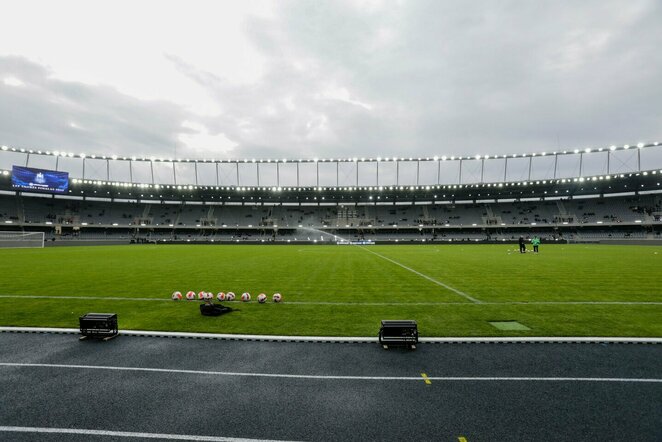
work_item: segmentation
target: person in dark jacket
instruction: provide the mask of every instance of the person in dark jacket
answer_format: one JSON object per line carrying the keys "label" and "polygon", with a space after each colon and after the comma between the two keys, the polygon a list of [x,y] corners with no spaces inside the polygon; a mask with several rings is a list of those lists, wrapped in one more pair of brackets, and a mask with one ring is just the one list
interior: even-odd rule
{"label": "person in dark jacket", "polygon": [[519,239],[519,249],[520,253],[524,253],[526,252],[526,248],[525,241],[523,236],[520,236]]}

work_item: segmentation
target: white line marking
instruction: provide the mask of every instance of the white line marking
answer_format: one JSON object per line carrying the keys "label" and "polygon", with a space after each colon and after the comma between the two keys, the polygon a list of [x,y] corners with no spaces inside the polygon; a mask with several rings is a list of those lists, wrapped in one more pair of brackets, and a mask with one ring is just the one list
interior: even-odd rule
{"label": "white line marking", "polygon": [[[656,301],[507,301],[499,302],[479,301],[479,305],[662,305],[662,302]],[[306,301],[287,301],[286,304],[299,305],[335,305],[358,306],[426,306],[459,305],[467,306],[472,304],[464,302],[360,302]],[[59,299],[82,300],[103,300],[126,301],[148,301],[175,302],[168,298],[143,298],[121,297],[108,297],[40,295],[0,295],[0,298],[25,299]],[[184,304],[198,302],[197,298],[195,301],[175,301]],[[223,301],[232,303],[243,304],[239,301]]]}
{"label": "white line marking", "polygon": [[654,301],[507,301],[503,302],[490,302],[484,304],[501,305],[576,305],[662,305],[662,302]]}
{"label": "white line marking", "polygon": [[[301,336],[267,335],[224,334],[181,332],[126,330],[121,330],[119,334],[125,336],[212,339],[246,341],[275,341],[298,342],[311,342],[378,343],[378,337],[350,337],[328,336]],[[419,337],[419,342],[426,343],[535,343],[615,343],[662,344],[662,338],[622,337],[544,337],[529,336],[525,337]],[[80,330],[71,328],[19,327],[6,327],[0,326],[0,332],[19,333],[37,333],[80,334]]]}
{"label": "white line marking", "polygon": [[[361,376],[286,374],[278,373],[256,373],[234,372],[156,368],[109,366],[80,365],[66,364],[22,363],[16,363],[0,362],[1,367],[55,368],[118,371],[149,372],[156,373],[206,375],[240,377],[282,378],[295,379],[369,381],[416,381],[420,382],[424,379],[420,376]],[[492,376],[486,377],[450,376],[436,377],[431,375],[427,379],[441,381],[517,381],[586,382],[609,382],[632,383],[662,383],[662,379],[652,378],[610,378],[588,377],[498,377]]]}
{"label": "white line marking", "polygon": [[[662,302],[654,301],[507,301],[499,302],[479,301],[479,305],[662,305]],[[460,302],[349,302],[315,301],[287,301],[287,304],[308,305],[345,305],[368,306],[387,306],[391,305],[402,306],[424,306],[447,305],[457,305],[466,306],[475,305],[474,303]],[[231,301],[235,303],[240,301]]]}
{"label": "white line marking", "polygon": [[0,432],[39,433],[62,434],[101,436],[150,439],[173,440],[203,441],[214,442],[266,442],[269,440],[263,439],[252,439],[228,437],[208,436],[173,434],[135,432],[117,431],[84,429],[62,428],[34,427],[6,426],[0,426]]}
{"label": "white line marking", "polygon": [[457,294],[474,303],[479,304],[481,303],[481,301],[467,294],[444,283],[430,277],[417,271],[398,262],[380,254],[369,249],[364,247],[359,247],[361,249],[373,254],[398,266],[405,269],[426,279]]}
{"label": "white line marking", "polygon": [[38,299],[64,299],[87,300],[105,300],[128,301],[166,301],[175,302],[171,299],[167,298],[148,298],[140,297],[142,298],[130,297],[105,297],[83,296],[63,296],[33,295],[0,295],[0,298],[15,298]]}

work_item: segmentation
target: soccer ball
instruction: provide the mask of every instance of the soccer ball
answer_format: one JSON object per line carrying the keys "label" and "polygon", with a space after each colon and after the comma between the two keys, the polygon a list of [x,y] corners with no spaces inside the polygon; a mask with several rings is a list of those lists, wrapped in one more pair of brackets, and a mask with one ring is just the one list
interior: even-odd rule
{"label": "soccer ball", "polygon": [[273,296],[273,302],[278,303],[282,301],[282,295],[279,293],[275,293]]}
{"label": "soccer ball", "polygon": [[191,291],[189,291],[188,293],[187,291],[186,298],[188,300],[194,300],[196,295],[195,292]]}
{"label": "soccer ball", "polygon": [[232,292],[228,292],[225,299],[228,301],[234,301],[235,298],[235,294]]}
{"label": "soccer ball", "polygon": [[172,299],[176,301],[182,299],[182,295],[181,292],[177,291],[174,291],[172,295]]}
{"label": "soccer ball", "polygon": [[209,292],[205,292],[203,295],[203,299],[206,300],[212,300],[213,298],[213,293]]}
{"label": "soccer ball", "polygon": [[199,300],[200,300],[204,299],[206,292],[202,291],[200,291],[197,296]]}
{"label": "soccer ball", "polygon": [[259,303],[265,303],[267,298],[267,296],[263,293],[262,293],[258,295],[257,299]]}
{"label": "soccer ball", "polygon": [[217,295],[217,299],[220,301],[224,301],[226,298],[226,294],[223,292],[219,292]]}
{"label": "soccer ball", "polygon": [[242,294],[241,297],[242,302],[249,302],[251,298],[251,297],[250,293],[246,292]]}

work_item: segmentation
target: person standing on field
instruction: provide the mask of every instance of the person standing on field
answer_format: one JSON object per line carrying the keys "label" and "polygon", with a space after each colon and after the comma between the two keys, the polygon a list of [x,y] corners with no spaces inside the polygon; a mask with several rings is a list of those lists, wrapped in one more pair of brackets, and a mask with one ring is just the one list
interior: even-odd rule
{"label": "person standing on field", "polygon": [[520,253],[525,253],[526,251],[525,241],[523,236],[520,236],[519,239],[519,249]]}
{"label": "person standing on field", "polygon": [[533,236],[535,237],[531,240],[533,247],[533,249],[534,253],[538,253],[539,249],[539,245],[541,241],[539,237],[537,236]]}

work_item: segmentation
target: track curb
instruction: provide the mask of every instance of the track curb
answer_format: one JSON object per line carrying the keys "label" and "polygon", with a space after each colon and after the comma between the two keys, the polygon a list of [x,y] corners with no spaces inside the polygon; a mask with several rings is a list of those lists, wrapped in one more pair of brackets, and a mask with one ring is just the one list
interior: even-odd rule
{"label": "track curb", "polygon": [[[128,330],[120,330],[120,336],[200,339],[243,341],[284,342],[342,343],[378,343],[378,337],[340,337],[306,336],[251,335],[178,332]],[[580,343],[589,344],[593,343],[630,344],[662,344],[662,338],[612,337],[423,337],[418,340],[422,343],[449,344],[456,343],[486,343],[501,344],[524,343]],[[17,327],[16,327],[0,327],[0,333],[70,334],[80,334],[80,330],[72,328]]]}

